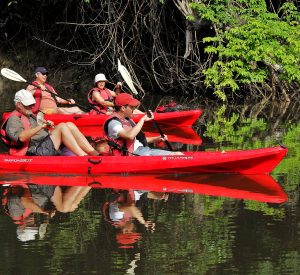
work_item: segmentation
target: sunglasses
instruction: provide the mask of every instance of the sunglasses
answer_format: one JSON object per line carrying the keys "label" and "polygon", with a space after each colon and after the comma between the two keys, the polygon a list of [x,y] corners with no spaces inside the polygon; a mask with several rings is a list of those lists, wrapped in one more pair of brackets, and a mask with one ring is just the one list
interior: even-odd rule
{"label": "sunglasses", "polygon": [[125,106],[128,107],[133,111],[137,108],[136,107],[128,105]]}
{"label": "sunglasses", "polygon": [[22,103],[21,104],[27,109],[29,109],[34,107],[35,105],[36,104],[27,105],[27,106]]}
{"label": "sunglasses", "polygon": [[41,74],[45,76],[46,75],[47,77],[49,73],[47,71],[46,73],[38,72]]}

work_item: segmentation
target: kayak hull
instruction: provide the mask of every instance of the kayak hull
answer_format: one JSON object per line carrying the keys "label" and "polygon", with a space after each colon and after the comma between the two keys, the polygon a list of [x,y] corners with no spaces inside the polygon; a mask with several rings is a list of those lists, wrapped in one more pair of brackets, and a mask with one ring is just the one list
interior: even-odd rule
{"label": "kayak hull", "polygon": [[[202,110],[198,109],[199,110],[192,110],[171,112],[161,113],[153,113],[155,121],[160,124],[168,125],[189,127],[193,125],[202,113]],[[72,122],[78,126],[102,126],[107,119],[108,115],[102,114],[53,114],[49,115],[45,115],[45,119],[50,120],[57,124],[61,122]],[[133,121],[138,122],[144,114],[135,114],[131,117]],[[149,124],[153,122],[149,121],[144,124]]]}
{"label": "kayak hull", "polygon": [[184,155],[159,156],[84,156],[80,157],[76,156],[50,156],[46,157],[34,156],[12,156],[5,154],[0,154],[0,170],[8,171],[27,172],[59,173],[68,174],[166,174],[203,173],[224,173],[255,174],[270,173],[279,163],[287,153],[287,149],[280,146],[277,147],[248,150],[243,150],[215,152],[184,152]]}

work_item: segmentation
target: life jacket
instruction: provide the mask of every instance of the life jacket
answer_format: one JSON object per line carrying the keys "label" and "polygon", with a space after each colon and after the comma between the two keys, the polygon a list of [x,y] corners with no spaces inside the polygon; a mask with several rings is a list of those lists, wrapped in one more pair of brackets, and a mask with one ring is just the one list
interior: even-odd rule
{"label": "life jacket", "polygon": [[5,214],[11,218],[14,222],[14,223],[18,225],[22,225],[24,223],[24,219],[28,217],[32,212],[32,210],[26,208],[21,216],[12,216],[9,212],[7,204],[10,197],[11,196],[18,196],[22,193],[24,188],[28,188],[29,187],[25,184],[18,184],[18,185],[6,187],[2,193],[1,196],[1,203]]}
{"label": "life jacket", "polygon": [[7,122],[10,117],[15,116],[19,117],[25,130],[30,129],[31,126],[28,118],[24,115],[15,110],[10,115],[5,118],[3,123],[2,123],[0,131],[2,140],[10,149],[9,148],[9,153],[10,155],[23,156],[26,154],[30,141],[30,140],[23,142],[24,143],[19,142],[15,142],[13,141],[7,136],[6,129]]}
{"label": "life jacket", "polygon": [[[108,136],[108,125],[110,121],[114,119],[120,122],[121,122],[122,126],[125,130],[129,130],[136,125],[132,120],[124,118],[117,113],[113,113],[105,122],[103,127],[106,139],[115,143],[117,146],[111,146],[109,143],[112,154],[112,155],[116,156],[117,155],[128,155],[128,153],[133,153],[134,145],[134,139],[132,140],[126,140],[122,138],[113,139]],[[148,144],[145,135],[141,130],[136,137],[136,139],[140,141],[143,145],[144,146],[148,146]],[[119,148],[117,148],[118,145]]]}
{"label": "life jacket", "polygon": [[[101,89],[100,89],[96,87],[94,88],[92,88],[88,93],[88,99],[89,103],[95,107],[100,111],[106,111],[108,107],[107,106],[103,106],[96,102],[92,100],[92,96],[94,91],[95,91],[99,92],[101,97],[106,101],[113,102],[114,100],[114,99],[110,92],[107,88]],[[91,113],[96,113],[96,111],[95,110],[91,110]]]}
{"label": "life jacket", "polygon": [[[32,107],[32,111],[35,115],[36,114],[40,111],[39,110],[42,98],[42,91],[41,89],[36,87],[35,91],[33,95],[36,101],[36,102],[33,108]],[[54,93],[55,93],[54,88],[50,85],[46,83],[43,85],[50,91]],[[33,84],[38,85],[40,84],[36,81],[35,81],[31,83]],[[55,96],[51,94],[53,97],[56,103],[56,99]]]}

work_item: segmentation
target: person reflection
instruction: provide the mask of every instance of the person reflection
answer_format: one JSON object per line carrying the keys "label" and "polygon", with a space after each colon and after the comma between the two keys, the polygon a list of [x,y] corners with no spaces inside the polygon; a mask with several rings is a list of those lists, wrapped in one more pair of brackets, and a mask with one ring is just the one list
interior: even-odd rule
{"label": "person reflection", "polygon": [[147,191],[135,190],[119,190],[113,189],[112,193],[110,194],[109,199],[105,204],[104,202],[103,211],[104,216],[107,222],[111,223],[117,230],[116,239],[118,244],[120,248],[133,248],[133,244],[141,239],[141,234],[137,232],[137,228],[135,222],[136,220],[140,224],[144,225],[147,230],[154,232],[155,228],[155,223],[149,220],[145,220],[141,210],[139,207],[145,200],[150,199],[163,200],[167,201],[168,197],[168,193]]}
{"label": "person reflection", "polygon": [[19,240],[24,242],[36,239],[38,234],[41,240],[46,232],[46,228],[49,221],[56,213],[56,211],[65,213],[74,211],[78,206],[81,201],[89,191],[91,187],[74,186],[63,188],[59,186],[49,185],[23,184],[21,185],[9,186],[4,189],[2,196],[2,204],[7,215],[10,216],[14,223],[18,225],[17,232],[17,236]]}

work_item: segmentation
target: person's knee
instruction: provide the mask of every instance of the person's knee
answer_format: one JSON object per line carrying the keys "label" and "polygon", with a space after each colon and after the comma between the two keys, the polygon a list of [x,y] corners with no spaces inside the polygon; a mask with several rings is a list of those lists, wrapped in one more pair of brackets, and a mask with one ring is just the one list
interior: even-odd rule
{"label": "person's knee", "polygon": [[62,129],[66,127],[66,124],[63,122],[59,123],[56,127],[57,128]]}
{"label": "person's knee", "polygon": [[74,129],[78,127],[72,122],[66,122],[66,124],[69,129]]}

